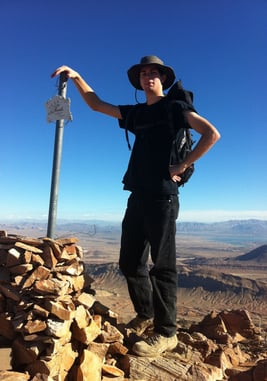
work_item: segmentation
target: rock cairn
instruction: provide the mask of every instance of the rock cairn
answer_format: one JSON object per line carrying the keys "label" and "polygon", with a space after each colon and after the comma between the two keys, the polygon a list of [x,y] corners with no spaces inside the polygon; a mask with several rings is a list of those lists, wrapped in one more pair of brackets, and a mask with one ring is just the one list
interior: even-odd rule
{"label": "rock cairn", "polygon": [[[94,291],[91,287],[93,279],[84,272],[83,257],[83,250],[77,243],[77,238],[59,239],[55,240],[48,238],[36,239],[9,235],[4,231],[0,231],[0,238],[0,379],[11,381],[39,380],[72,381],[98,381],[112,378],[119,380],[123,379],[128,367],[127,348],[123,346],[123,336],[115,326],[117,315],[94,299]],[[117,366],[119,362],[124,365]]]}

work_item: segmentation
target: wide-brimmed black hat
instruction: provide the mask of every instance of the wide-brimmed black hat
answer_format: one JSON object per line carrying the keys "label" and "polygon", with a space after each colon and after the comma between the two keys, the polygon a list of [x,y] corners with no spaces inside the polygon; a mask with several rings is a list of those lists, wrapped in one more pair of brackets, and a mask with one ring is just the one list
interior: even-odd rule
{"label": "wide-brimmed black hat", "polygon": [[146,56],[141,58],[140,63],[132,66],[127,72],[129,80],[131,83],[136,89],[143,90],[140,84],[140,79],[139,77],[141,68],[144,66],[149,65],[154,65],[158,67],[166,76],[166,79],[163,84],[163,89],[166,89],[170,87],[173,83],[175,79],[175,75],[174,71],[171,67],[164,65],[164,63],[161,59],[156,56],[150,55],[152,56]]}

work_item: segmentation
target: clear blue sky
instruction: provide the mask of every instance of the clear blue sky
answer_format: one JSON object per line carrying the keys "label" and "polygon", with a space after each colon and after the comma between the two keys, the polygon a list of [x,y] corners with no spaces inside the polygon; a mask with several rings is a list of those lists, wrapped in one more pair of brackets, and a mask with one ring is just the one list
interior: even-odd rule
{"label": "clear blue sky", "polygon": [[[46,219],[48,214],[55,133],[55,123],[46,123],[45,101],[57,94],[56,80],[49,76],[59,66],[66,64],[80,72],[101,98],[115,104],[134,104],[134,90],[128,81],[126,71],[144,55],[156,54],[175,70],[177,79],[181,78],[185,87],[195,92],[195,108],[219,129],[222,137],[215,147],[204,157],[197,162],[195,175],[180,193],[181,208],[179,220],[204,221],[219,221],[227,219],[267,218],[267,179],[266,162],[267,156],[266,101],[267,79],[267,0],[261,0],[167,0],[163,2],[138,0],[130,2],[124,0],[70,1],[2,0],[0,6],[1,61],[1,76],[0,97],[1,101],[0,188],[0,220],[35,218]],[[65,126],[64,132],[57,214],[58,219],[122,219],[128,194],[122,190],[121,180],[127,166],[129,154],[124,135],[116,120],[93,112],[83,102],[73,84],[69,80],[67,94],[71,101],[72,121]]]}

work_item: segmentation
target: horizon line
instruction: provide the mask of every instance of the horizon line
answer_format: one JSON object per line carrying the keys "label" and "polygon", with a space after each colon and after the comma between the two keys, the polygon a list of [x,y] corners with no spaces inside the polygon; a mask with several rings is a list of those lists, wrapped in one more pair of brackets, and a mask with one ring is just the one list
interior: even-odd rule
{"label": "horizon line", "polygon": [[[178,218],[176,222],[179,223],[205,223],[209,224],[214,223],[230,222],[235,221],[258,221],[267,222],[267,218],[258,218],[248,217],[246,218],[232,218],[217,220],[204,220],[184,219]],[[60,225],[67,223],[97,223],[120,223],[123,221],[117,219],[91,218],[86,219],[76,218],[59,218],[55,223]],[[9,219],[0,219],[0,224],[8,224],[8,223],[12,224],[19,223],[35,223],[46,224],[49,222],[43,218],[30,218],[20,217],[22,218],[13,219],[9,218]]]}

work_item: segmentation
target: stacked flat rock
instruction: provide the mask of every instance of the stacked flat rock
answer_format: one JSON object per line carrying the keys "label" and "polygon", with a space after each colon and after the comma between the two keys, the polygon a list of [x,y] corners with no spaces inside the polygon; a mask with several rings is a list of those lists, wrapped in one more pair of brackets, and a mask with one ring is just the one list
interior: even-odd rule
{"label": "stacked flat rock", "polygon": [[28,380],[85,381],[104,380],[110,376],[118,380],[124,378],[124,371],[117,366],[117,361],[126,355],[128,349],[123,346],[123,336],[114,325],[117,316],[106,307],[94,299],[94,291],[91,287],[93,279],[84,272],[83,251],[76,238],[56,239],[46,238],[36,239],[9,235],[4,231],[0,231],[0,355],[6,359],[0,366],[0,379],[11,381]]}

